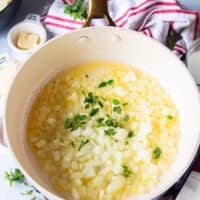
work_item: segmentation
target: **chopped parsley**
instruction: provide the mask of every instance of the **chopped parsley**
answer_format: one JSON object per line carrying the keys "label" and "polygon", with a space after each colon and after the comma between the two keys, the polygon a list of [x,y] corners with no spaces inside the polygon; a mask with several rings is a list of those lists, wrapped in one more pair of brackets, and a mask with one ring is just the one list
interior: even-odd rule
{"label": "chopped parsley", "polygon": [[114,129],[110,128],[108,130],[104,130],[105,135],[108,136],[112,136],[116,134],[116,131]]}
{"label": "chopped parsley", "polygon": [[98,86],[98,88],[106,87],[107,86],[107,82],[101,82]]}
{"label": "chopped parsley", "polygon": [[110,114],[106,114],[106,116],[108,119],[112,119],[112,116]]}
{"label": "chopped parsley", "polygon": [[45,199],[45,197],[36,189],[32,186],[28,184],[25,178],[25,177],[21,171],[17,168],[16,168],[12,170],[10,170],[10,172],[7,171],[6,170],[4,175],[6,180],[10,183],[10,185],[11,187],[14,182],[16,183],[23,184],[26,188],[25,192],[22,192],[21,194],[26,196],[28,198],[26,199],[34,200],[38,200]]}
{"label": "chopped parsley", "polygon": [[121,105],[126,106],[128,105],[128,103],[124,103]]}
{"label": "chopped parsley", "polygon": [[89,75],[87,74],[84,76],[87,78],[89,78]]}
{"label": "chopped parsley", "polygon": [[75,147],[75,145],[74,141],[71,141],[70,144],[74,149]]}
{"label": "chopped parsley", "polygon": [[111,85],[115,82],[111,79],[111,80],[101,82],[98,86],[98,88],[107,87],[105,86]]}
{"label": "chopped parsley", "polygon": [[91,104],[96,103],[97,96],[94,96],[92,92],[88,92],[88,93],[84,101],[84,103],[88,103]]}
{"label": "chopped parsley", "polygon": [[123,168],[123,172],[120,174],[126,178],[130,177],[132,173],[129,169],[128,166],[124,165],[121,167]]}
{"label": "chopped parsley", "polygon": [[79,119],[82,121],[86,120],[87,119],[87,115],[79,115]]}
{"label": "chopped parsley", "polygon": [[[32,190],[29,190],[25,191],[25,193],[20,193],[23,195],[27,195],[28,196],[32,195],[34,191]],[[31,198],[31,200],[32,200],[32,199]]]}
{"label": "chopped parsley", "polygon": [[81,139],[80,145],[78,149],[79,152],[85,144],[86,145],[88,142],[89,144],[89,139],[85,140],[86,141],[82,140]]}
{"label": "chopped parsley", "polygon": [[153,152],[153,158],[155,159],[159,159],[161,155],[162,151],[160,148],[161,147],[156,147]]}
{"label": "chopped parsley", "polygon": [[113,79],[107,81],[108,86],[109,85],[111,85],[115,82],[112,80]]}
{"label": "chopped parsley", "polygon": [[112,102],[114,105],[119,105],[120,103],[121,102],[117,99],[113,99]]}
{"label": "chopped parsley", "polygon": [[21,171],[17,168],[15,169],[14,170],[9,172],[7,171],[6,171],[4,176],[7,181],[9,181],[11,187],[13,183],[16,182],[20,183],[24,183],[25,179],[25,178]]}
{"label": "chopped parsley", "polygon": [[[86,96],[84,101],[85,105],[85,109],[89,109],[91,106],[90,115],[91,116],[93,116],[97,114],[99,110],[99,109],[100,108],[103,108],[104,106],[102,102],[103,101],[100,101],[98,96],[94,96],[92,92],[88,92],[87,96]],[[100,107],[98,109],[98,107],[94,108],[94,106],[98,106]]]}
{"label": "chopped parsley", "polygon": [[99,118],[95,121],[98,123],[98,126],[103,126],[103,124],[104,118]]}
{"label": "chopped parsley", "polygon": [[124,121],[127,122],[129,119],[129,115],[125,115],[124,117]]}
{"label": "chopped parsley", "polygon": [[90,105],[88,104],[86,104],[85,107],[85,109],[89,109]]}
{"label": "chopped parsley", "polygon": [[97,114],[99,110],[99,108],[92,108],[91,113],[90,111],[90,116],[93,116]]}
{"label": "chopped parsley", "polygon": [[64,9],[64,13],[69,15],[70,16],[75,19],[81,19],[86,18],[87,14],[85,6],[85,4],[84,0],[75,0],[73,5],[65,4]]}
{"label": "chopped parsley", "polygon": [[112,127],[116,127],[114,128],[118,127],[122,127],[122,126],[117,120],[113,118],[108,114],[107,113],[106,118],[98,118],[96,121],[98,125],[98,127],[103,126]]}
{"label": "chopped parsley", "polygon": [[173,120],[173,116],[171,115],[167,115],[167,119],[171,120],[172,118]]}
{"label": "chopped parsley", "polygon": [[81,91],[81,92],[84,96],[86,94],[84,90]]}
{"label": "chopped parsley", "polygon": [[134,136],[134,133],[131,129],[128,133],[128,137],[130,138]]}
{"label": "chopped parsley", "polygon": [[113,108],[113,111],[119,114],[121,114],[121,107],[119,106],[117,106]]}
{"label": "chopped parsley", "polygon": [[33,190],[28,190],[27,192],[26,190],[26,195],[32,195],[33,194]]}
{"label": "chopped parsley", "polygon": [[82,126],[82,125],[86,123],[88,117],[86,116],[88,115],[84,115],[76,114],[78,115],[74,115],[72,118],[68,118],[64,123],[64,128],[67,129],[71,129],[69,130],[73,131],[77,129]]}
{"label": "chopped parsley", "polygon": [[105,126],[111,127],[110,126],[116,127],[115,121],[111,118],[108,118],[105,122]]}
{"label": "chopped parsley", "polygon": [[103,103],[101,101],[97,101],[98,105],[102,108],[104,107]]}
{"label": "chopped parsley", "polygon": [[125,141],[125,145],[128,145],[130,143],[127,141]]}

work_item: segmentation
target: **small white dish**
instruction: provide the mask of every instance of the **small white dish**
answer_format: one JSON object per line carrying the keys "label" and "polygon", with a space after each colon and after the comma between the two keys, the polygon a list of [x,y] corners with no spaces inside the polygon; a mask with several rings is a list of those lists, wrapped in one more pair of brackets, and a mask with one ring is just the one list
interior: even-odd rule
{"label": "small white dish", "polygon": [[[45,29],[40,21],[40,16],[35,14],[29,14],[24,21],[21,22],[12,27],[8,33],[7,38],[7,39],[9,46],[14,53],[20,56],[25,57],[28,55],[30,55],[32,53],[46,41],[47,37],[47,33]],[[18,35],[22,32],[33,33],[38,35],[40,38],[40,42],[37,46],[33,48],[28,50],[24,50],[17,47],[16,45],[17,39],[20,36]]]}

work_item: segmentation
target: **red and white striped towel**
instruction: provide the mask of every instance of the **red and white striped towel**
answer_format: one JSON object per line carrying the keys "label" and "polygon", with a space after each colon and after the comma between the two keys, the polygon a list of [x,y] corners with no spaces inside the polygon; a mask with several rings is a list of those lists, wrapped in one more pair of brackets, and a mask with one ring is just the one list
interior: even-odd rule
{"label": "red and white striped towel", "polygon": [[[174,48],[175,54],[180,57],[185,54],[187,50],[191,45],[197,35],[199,22],[199,13],[194,11],[187,10],[181,9],[177,2],[174,0],[112,0],[108,0],[108,5],[110,14],[117,27],[126,28],[138,31],[154,39],[158,40],[163,43],[165,43],[168,32],[171,27],[176,33],[180,34],[180,40],[178,40]],[[64,6],[66,3],[73,4],[73,0],[55,0],[47,13],[44,18],[44,23],[49,31],[56,35],[62,34],[68,31],[74,30],[83,26],[84,20],[75,20],[69,16],[64,13]],[[100,23],[104,23],[103,19]]]}

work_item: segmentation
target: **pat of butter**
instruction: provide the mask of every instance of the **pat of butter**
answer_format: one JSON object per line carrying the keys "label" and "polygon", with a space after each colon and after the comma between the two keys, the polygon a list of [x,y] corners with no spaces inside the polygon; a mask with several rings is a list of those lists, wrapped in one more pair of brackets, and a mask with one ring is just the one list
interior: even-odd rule
{"label": "pat of butter", "polygon": [[40,43],[40,38],[37,34],[24,32],[21,32],[19,35],[19,36],[17,40],[17,47],[24,50],[28,50],[31,49],[36,46]]}

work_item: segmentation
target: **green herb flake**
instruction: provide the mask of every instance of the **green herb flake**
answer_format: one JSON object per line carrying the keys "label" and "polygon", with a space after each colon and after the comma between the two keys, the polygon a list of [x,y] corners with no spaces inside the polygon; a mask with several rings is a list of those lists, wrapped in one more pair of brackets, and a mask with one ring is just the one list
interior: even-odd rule
{"label": "green herb flake", "polygon": [[92,108],[91,113],[90,111],[90,116],[93,116],[97,114],[99,110],[99,108]]}
{"label": "green herb flake", "polygon": [[70,144],[74,149],[75,147],[75,145],[74,141],[71,141]]}
{"label": "green herb flake", "polygon": [[104,120],[104,118],[99,118],[95,121],[99,124],[102,124]]}
{"label": "green herb flake", "polygon": [[84,90],[81,91],[84,96],[86,94]]}
{"label": "green herb flake", "polygon": [[84,76],[87,78],[89,78],[89,75],[87,74]]}
{"label": "green herb flake", "polygon": [[26,196],[27,199],[34,200],[39,200],[40,192],[26,182],[25,177],[22,173],[18,168],[14,168],[16,169],[10,170],[10,172],[6,171],[4,175],[6,180],[9,181],[11,187],[14,182],[21,184],[26,187],[26,188],[25,192],[22,192],[21,194]]}
{"label": "green herb flake", "polygon": [[106,82],[106,81],[101,82],[98,86],[98,88],[107,87],[105,86],[111,85],[115,82],[111,79]]}
{"label": "green herb flake", "polygon": [[4,175],[4,176],[7,181],[9,181],[11,187],[14,182],[23,183],[25,180],[25,178],[21,171],[17,168],[15,169],[14,170],[9,172],[7,170]]}
{"label": "green herb flake", "polygon": [[78,115],[74,115],[72,118],[68,118],[64,123],[64,128],[67,129],[71,129],[69,130],[73,131],[77,129],[82,126],[82,125],[86,123],[87,117],[87,115],[82,115],[76,114]]}
{"label": "green herb flake", "polygon": [[128,133],[128,137],[130,138],[134,136],[134,133],[131,129]]}
{"label": "green herb flake", "polygon": [[97,101],[98,105],[102,108],[104,107],[103,103],[101,101]]}
{"label": "green herb flake", "polygon": [[113,119],[108,119],[105,121],[105,125],[109,127],[110,126],[111,126],[115,127],[115,123],[114,123]]}
{"label": "green herb flake", "polygon": [[98,88],[106,87],[107,86],[107,82],[101,82],[98,86]]}
{"label": "green herb flake", "polygon": [[132,173],[129,169],[128,166],[124,165],[121,167],[123,168],[123,172],[120,174],[126,178],[130,177]]}
{"label": "green herb flake", "polygon": [[113,79],[107,81],[108,86],[109,85],[111,85],[115,82],[112,80]]}
{"label": "green herb flake", "polygon": [[87,104],[94,105],[97,103],[98,96],[94,96],[92,92],[88,92],[88,93],[85,98],[84,103],[86,103],[87,106]]}
{"label": "green herb flake", "polygon": [[153,151],[153,158],[155,159],[159,159],[161,155],[162,151],[160,147],[156,147]]}
{"label": "green herb flake", "polygon": [[129,115],[125,115],[124,117],[124,121],[127,122],[129,119]]}
{"label": "green herb flake", "polygon": [[118,127],[122,127],[122,126],[117,120],[112,118],[111,116],[107,114],[107,118],[105,122],[105,126],[109,126],[108,127],[112,126],[116,128]]}
{"label": "green herb flake", "polygon": [[85,140],[86,141],[82,140],[81,139],[80,145],[78,149],[79,152],[83,147],[85,145],[88,143],[89,143],[89,139]]}
{"label": "green herb flake", "polygon": [[121,105],[126,106],[128,105],[128,103],[124,103]]}
{"label": "green herb flake", "polygon": [[90,103],[90,104],[95,102],[95,97],[94,97],[92,92],[89,92],[84,101],[84,103]]}
{"label": "green herb flake", "polygon": [[113,108],[113,111],[119,114],[121,114],[121,107],[119,106],[117,106]]}
{"label": "green herb flake", "polygon": [[113,129],[111,128],[107,130],[104,130],[105,135],[108,136],[112,136],[116,134],[116,131]]}
{"label": "green herb flake", "polygon": [[86,104],[85,107],[85,109],[89,109],[90,105],[88,104]]}
{"label": "green herb flake", "polygon": [[125,141],[125,145],[128,145],[130,143],[127,141]]}
{"label": "green herb flake", "polygon": [[106,116],[108,119],[112,119],[112,116],[110,114],[106,114]]}
{"label": "green herb flake", "polygon": [[120,103],[121,102],[117,99],[113,99],[112,102],[114,105],[119,105]]}
{"label": "green herb flake", "polygon": [[64,7],[64,13],[69,15],[70,16],[75,19],[81,19],[86,18],[87,13],[86,11],[85,4],[84,0],[75,0],[73,5],[66,4]]}
{"label": "green herb flake", "polygon": [[173,120],[173,116],[171,115],[167,115],[167,119],[171,120],[172,118]]}
{"label": "green herb flake", "polygon": [[117,120],[112,118],[108,113],[106,116],[106,118],[99,118],[96,120],[98,124],[98,128],[100,126],[112,127],[116,128],[119,127],[123,127]]}
{"label": "green herb flake", "polygon": [[81,121],[83,121],[87,119],[87,115],[80,115],[78,116]]}
{"label": "green herb flake", "polygon": [[28,190],[26,191],[24,192],[26,193],[21,193],[22,195],[31,196],[32,195],[34,191],[32,190]]}

